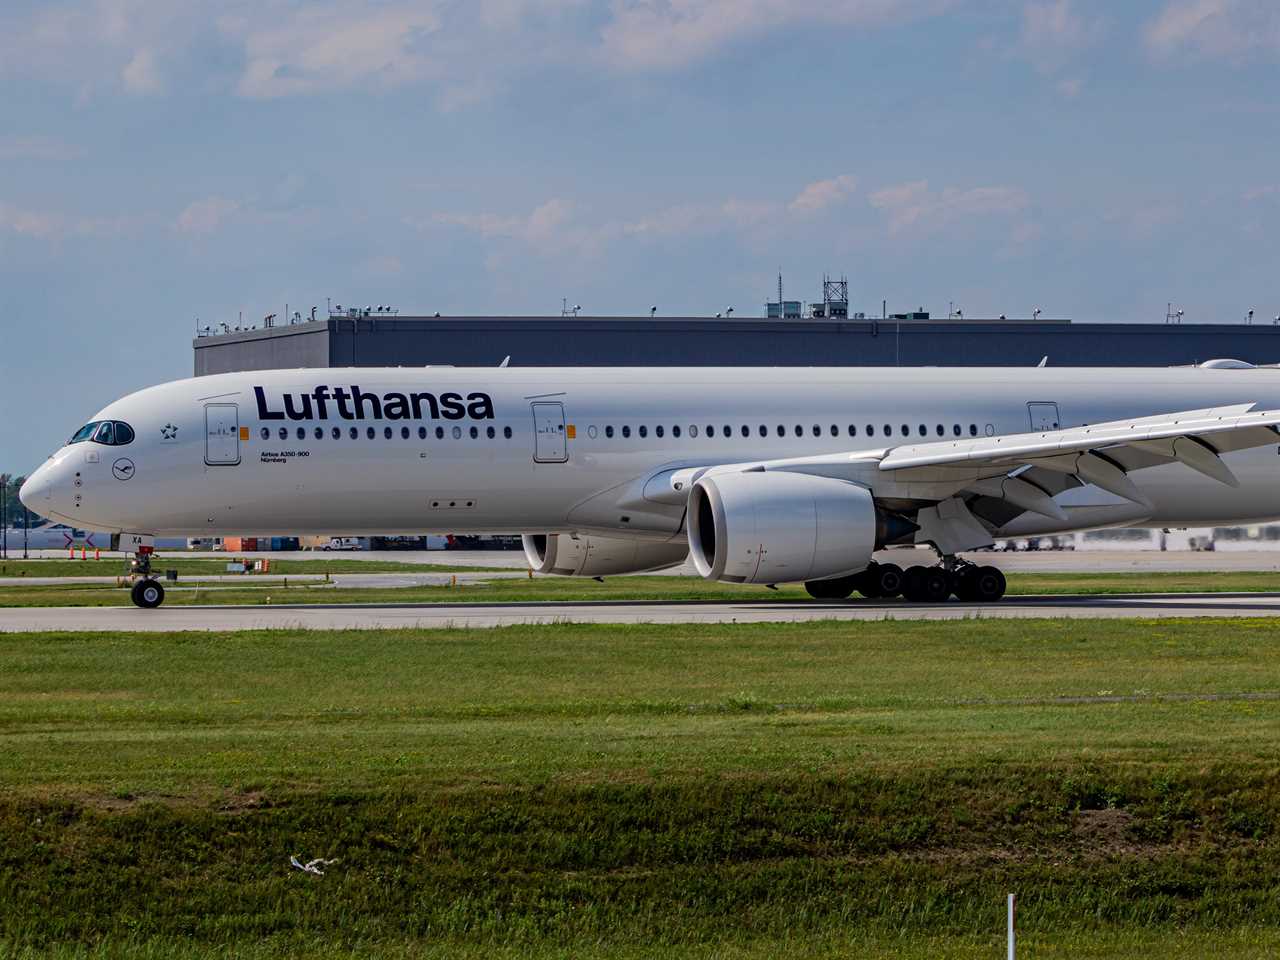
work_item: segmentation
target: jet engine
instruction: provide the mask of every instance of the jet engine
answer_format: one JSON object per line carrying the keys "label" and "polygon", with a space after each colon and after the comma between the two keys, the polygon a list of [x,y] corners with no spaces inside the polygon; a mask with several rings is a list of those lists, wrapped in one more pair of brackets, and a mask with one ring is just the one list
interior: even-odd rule
{"label": "jet engine", "polygon": [[534,572],[567,576],[597,577],[641,572],[679,565],[686,560],[689,550],[687,542],[656,542],[631,539],[590,536],[573,537],[563,534],[523,535],[522,542],[527,560]]}
{"label": "jet engine", "polygon": [[878,511],[870,491],[848,481],[777,470],[705,475],[691,487],[687,520],[691,556],[700,574],[708,579],[732,582],[766,584],[830,579],[856,573],[866,569],[877,546],[895,540],[912,526],[909,520]]}

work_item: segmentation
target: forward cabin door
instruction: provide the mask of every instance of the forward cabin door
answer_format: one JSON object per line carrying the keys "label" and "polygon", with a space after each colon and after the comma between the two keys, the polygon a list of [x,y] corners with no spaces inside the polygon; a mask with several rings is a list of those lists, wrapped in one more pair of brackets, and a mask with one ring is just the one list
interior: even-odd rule
{"label": "forward cabin door", "polygon": [[238,420],[238,405],[234,403],[211,403],[205,405],[206,435],[205,464],[210,465],[235,465],[241,462],[240,446],[241,432]]}
{"label": "forward cabin door", "polygon": [[1058,406],[1057,402],[1028,402],[1028,407],[1031,432],[1043,432],[1061,430]]}
{"label": "forward cabin door", "polygon": [[562,463],[568,460],[565,416],[563,404],[559,402],[533,402],[531,406],[534,425],[535,446],[534,453],[534,461],[540,463]]}

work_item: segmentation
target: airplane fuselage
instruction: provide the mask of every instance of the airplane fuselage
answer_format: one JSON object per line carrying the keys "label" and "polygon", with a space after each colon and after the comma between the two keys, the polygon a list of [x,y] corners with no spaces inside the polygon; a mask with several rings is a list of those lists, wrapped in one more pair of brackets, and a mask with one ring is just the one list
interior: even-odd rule
{"label": "airplane fuselage", "polygon": [[[389,534],[443,532],[580,532],[664,539],[680,535],[685,509],[645,493],[645,479],[669,468],[777,460],[957,439],[1010,435],[1245,402],[1267,410],[1280,406],[1280,370],[1034,368],[337,368],[248,372],[189,379],[141,390],[105,407],[91,420],[127,423],[134,437],[127,444],[70,443],[53,455],[22,495],[32,510],[80,527],[161,535],[280,534]],[[1151,526],[1204,525],[1280,518],[1280,437],[1275,444],[1224,455],[1240,484],[1231,490],[1177,464],[1154,466],[1133,475],[1153,507],[1131,520]]]}

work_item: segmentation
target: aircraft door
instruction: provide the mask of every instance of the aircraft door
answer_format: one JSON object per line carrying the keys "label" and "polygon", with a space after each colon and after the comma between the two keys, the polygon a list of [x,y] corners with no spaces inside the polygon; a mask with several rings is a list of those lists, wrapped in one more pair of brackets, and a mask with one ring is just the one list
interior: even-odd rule
{"label": "aircraft door", "polygon": [[234,403],[210,403],[205,406],[206,434],[206,443],[205,464],[210,465],[235,465],[241,462],[240,446],[241,432],[238,420],[238,406]]}
{"label": "aircraft door", "polygon": [[1028,407],[1031,432],[1038,432],[1052,431],[1061,429],[1061,424],[1057,402],[1028,402]]}
{"label": "aircraft door", "polygon": [[535,402],[531,405],[534,424],[535,444],[534,461],[541,463],[562,463],[568,460],[565,418],[563,404],[559,402]]}

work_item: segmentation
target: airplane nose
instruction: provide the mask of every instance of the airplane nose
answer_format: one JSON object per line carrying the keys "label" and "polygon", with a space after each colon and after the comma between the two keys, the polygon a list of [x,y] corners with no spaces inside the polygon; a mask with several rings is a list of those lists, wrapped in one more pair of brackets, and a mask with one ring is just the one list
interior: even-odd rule
{"label": "airplane nose", "polygon": [[46,465],[39,468],[29,477],[25,481],[19,491],[19,498],[25,507],[32,512],[42,515],[48,510],[48,504],[51,499],[53,482],[50,468]]}

